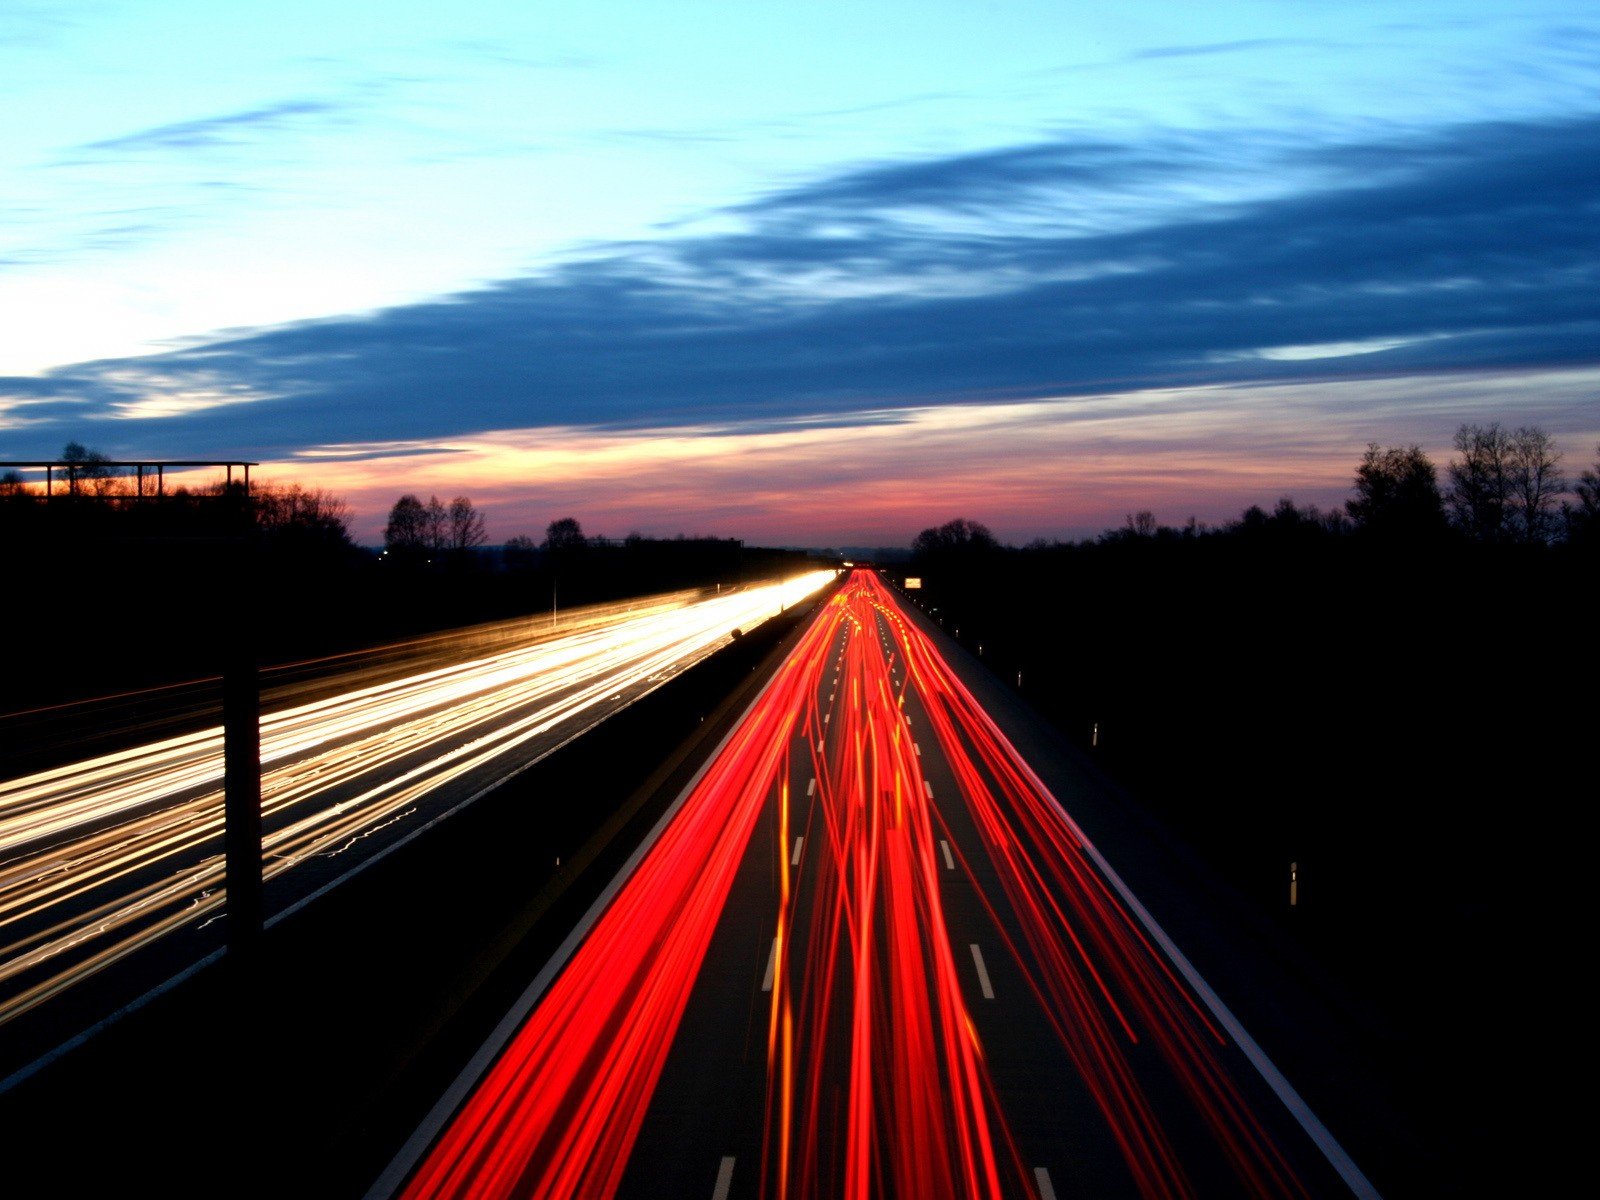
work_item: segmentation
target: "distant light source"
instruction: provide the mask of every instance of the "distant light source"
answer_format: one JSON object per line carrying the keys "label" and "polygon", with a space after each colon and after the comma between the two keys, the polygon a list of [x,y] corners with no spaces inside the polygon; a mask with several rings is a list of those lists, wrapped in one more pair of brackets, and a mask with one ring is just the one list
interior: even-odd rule
{"label": "distant light source", "polygon": [[921,577],[906,577],[904,585],[905,589],[910,590],[917,589],[921,589],[923,585]]}

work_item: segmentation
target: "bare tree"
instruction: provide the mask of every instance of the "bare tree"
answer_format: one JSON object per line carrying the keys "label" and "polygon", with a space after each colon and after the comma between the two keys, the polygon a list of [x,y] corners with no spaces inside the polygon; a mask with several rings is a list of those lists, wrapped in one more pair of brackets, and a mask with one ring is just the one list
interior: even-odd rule
{"label": "bare tree", "polygon": [[267,538],[281,545],[344,551],[353,545],[348,529],[352,510],[342,499],[323,489],[310,489],[296,483],[283,486],[257,485],[253,490],[256,526]]}
{"label": "bare tree", "polygon": [[448,547],[453,551],[466,551],[485,544],[488,539],[485,517],[475,510],[471,500],[465,496],[458,496],[450,504],[448,514],[449,524]]}
{"label": "bare tree", "polygon": [[426,548],[432,553],[442,553],[448,548],[449,530],[449,511],[436,495],[432,495],[426,509]]}
{"label": "bare tree", "polygon": [[1511,486],[1508,517],[1511,535],[1522,542],[1544,544],[1554,539],[1559,528],[1558,497],[1568,489],[1559,465],[1562,457],[1546,432],[1537,427],[1521,426],[1511,434],[1507,459]]}
{"label": "bare tree", "polygon": [[1157,534],[1158,524],[1152,510],[1141,510],[1135,514],[1126,514],[1126,529],[1130,535],[1142,538],[1152,538]]}
{"label": "bare tree", "polygon": [[1357,530],[1369,535],[1409,539],[1434,536],[1443,531],[1445,524],[1443,501],[1439,491],[1435,467],[1419,446],[1382,448],[1376,443],[1370,443],[1357,470],[1354,483],[1355,497],[1346,503],[1346,509]]}
{"label": "bare tree", "polygon": [[1592,468],[1582,471],[1573,489],[1577,502],[1565,507],[1569,539],[1600,542],[1600,447],[1597,447],[1595,464]]}
{"label": "bare tree", "polygon": [[61,460],[67,467],[67,479],[69,495],[78,495],[85,492],[102,497],[116,494],[121,489],[116,470],[108,465],[109,457],[72,440],[64,447]]}
{"label": "bare tree", "polygon": [[1456,525],[1474,539],[1489,542],[1504,541],[1508,535],[1508,511],[1513,497],[1510,466],[1511,436],[1496,422],[1485,426],[1462,424],[1455,435],[1454,446],[1460,458],[1449,466],[1450,481],[1449,506]]}

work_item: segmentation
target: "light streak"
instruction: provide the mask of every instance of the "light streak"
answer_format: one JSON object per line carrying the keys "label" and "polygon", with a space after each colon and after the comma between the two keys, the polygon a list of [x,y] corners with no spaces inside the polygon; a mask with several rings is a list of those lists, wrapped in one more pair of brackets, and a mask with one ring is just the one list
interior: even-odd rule
{"label": "light streak", "polygon": [[813,690],[820,659],[814,651],[825,623],[817,621],[728,743],[526,1021],[405,1188],[407,1197],[600,1197],[614,1193],[750,833],[780,774],[785,773],[801,697]]}
{"label": "light streak", "polygon": [[[422,814],[432,817],[613,710],[686,669],[721,645],[818,589],[833,572],[817,572],[700,601],[613,606],[602,618],[574,623],[569,633],[270,713],[262,721],[264,875],[273,880],[308,860],[345,856],[379,830]],[[222,853],[223,731],[210,728],[0,783],[0,1024],[178,929],[204,927],[226,908]]]}
{"label": "light streak", "polygon": [[[773,808],[777,919],[763,975],[749,984],[768,993],[761,1194],[786,1200],[1054,1195],[1049,1169],[1025,1167],[983,1050],[980,1027],[1003,1011],[979,944],[953,936],[944,909],[950,889],[971,888],[1006,966],[1004,1003],[1036,1005],[1093,1107],[1067,1116],[1098,1130],[1137,1196],[1182,1198],[1198,1192],[1168,1124],[1202,1130],[1233,1178],[1230,1195],[1304,1196],[1303,1185],[1228,1073],[1227,1041],[1093,864],[1077,829],[874,574],[858,570],[825,606],[529,1015],[446,1125],[402,1191],[406,1199],[614,1196],[743,859],[763,811]],[[988,897],[923,773],[924,753],[907,732],[905,702],[913,694],[956,783],[955,793],[1001,886]],[[848,698],[831,723],[820,706],[826,690]],[[1166,1072],[1158,1101],[1145,1088],[1148,1071]],[[803,800],[790,794],[790,777],[808,780]]]}

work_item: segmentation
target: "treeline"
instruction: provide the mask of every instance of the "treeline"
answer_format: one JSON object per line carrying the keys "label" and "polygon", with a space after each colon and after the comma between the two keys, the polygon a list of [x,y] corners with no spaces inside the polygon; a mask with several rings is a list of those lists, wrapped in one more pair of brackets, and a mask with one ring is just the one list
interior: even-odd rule
{"label": "treeline", "polygon": [[15,629],[29,632],[12,640],[0,713],[211,674],[240,624],[248,625],[264,663],[309,659],[441,629],[660,591],[736,586],[802,567],[803,553],[748,547],[733,538],[590,538],[571,516],[550,522],[543,543],[521,535],[490,546],[486,519],[469,498],[402,497],[390,512],[382,551],[360,546],[351,538],[351,509],[342,499],[320,488],[237,480],[192,487],[133,480],[102,455],[73,442],[64,451],[51,496],[13,472],[0,475],[0,544]]}
{"label": "treeline", "polygon": [[[1093,539],[1005,548],[982,525],[961,519],[919,533],[907,573],[922,577],[921,605],[1215,867],[1267,916],[1287,928],[1398,1029],[1413,1029],[1442,1062],[1500,1019],[1497,1011],[1538,967],[1524,952],[1523,930],[1574,900],[1565,841],[1594,784],[1592,676],[1600,654],[1593,602],[1600,576],[1600,462],[1565,489],[1542,434],[1466,426],[1443,476],[1416,447],[1371,447],[1354,469],[1349,503],[1328,513],[1283,500],[1216,527],[1162,525],[1145,512]],[[1487,979],[1462,974],[1489,954],[1497,960]],[[1290,864],[1298,870],[1297,906],[1289,908]]]}
{"label": "treeline", "polygon": [[[1309,538],[1355,536],[1392,545],[1433,546],[1453,542],[1533,546],[1570,545],[1591,551],[1600,549],[1600,455],[1570,483],[1561,468],[1561,455],[1546,432],[1534,426],[1508,430],[1495,423],[1461,426],[1454,437],[1455,452],[1442,485],[1436,466],[1419,447],[1370,444],[1355,471],[1351,497],[1342,507],[1326,511],[1282,497],[1270,511],[1255,504],[1237,519],[1214,528],[1191,517],[1182,527],[1160,525],[1150,509],[1128,514],[1122,526],[1104,531],[1093,542],[1266,536]],[[983,525],[962,519],[921,531],[913,541],[912,554],[923,564],[945,557],[999,549],[999,543]],[[1033,551],[1063,544],[1040,539],[1024,548]]]}

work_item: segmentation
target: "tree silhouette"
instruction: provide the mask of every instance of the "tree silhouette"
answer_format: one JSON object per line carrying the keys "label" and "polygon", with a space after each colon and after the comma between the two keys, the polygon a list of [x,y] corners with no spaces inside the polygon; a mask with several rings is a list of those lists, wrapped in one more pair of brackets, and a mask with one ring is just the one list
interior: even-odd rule
{"label": "tree silhouette", "polygon": [[999,544],[987,527],[978,522],[957,518],[941,526],[924,529],[915,538],[912,545],[913,556],[934,559],[956,555],[989,552],[998,549]]}
{"label": "tree silhouette", "polygon": [[1462,424],[1455,435],[1454,446],[1460,457],[1449,466],[1450,482],[1449,505],[1455,524],[1470,537],[1483,542],[1500,542],[1507,538],[1507,513],[1511,496],[1510,465],[1510,435],[1495,421],[1487,426]]}
{"label": "tree silhouette", "polygon": [[537,547],[531,538],[525,535],[517,535],[510,538],[504,543],[503,550],[504,563],[508,570],[517,571],[531,571],[537,560]]}
{"label": "tree silhouette", "polygon": [[1569,540],[1600,546],[1600,447],[1597,448],[1594,467],[1582,471],[1573,489],[1577,502],[1566,507],[1565,512],[1567,520]]}
{"label": "tree silhouette", "polygon": [[448,512],[449,529],[448,538],[448,548],[455,552],[465,552],[485,544],[488,539],[485,516],[475,510],[471,500],[465,496],[458,496],[451,502]]}
{"label": "tree silhouette", "polygon": [[1438,536],[1446,526],[1443,503],[1438,486],[1435,467],[1418,446],[1381,448],[1377,443],[1370,443],[1356,472],[1354,484],[1355,496],[1345,506],[1357,530],[1367,535],[1402,540],[1426,539]]}
{"label": "tree silhouette", "polygon": [[284,486],[260,485],[253,489],[256,527],[276,549],[300,553],[325,553],[342,554],[354,548],[349,532],[350,507],[342,499],[323,489],[306,488],[297,483]]}
{"label": "tree silhouette", "polygon": [[385,548],[391,553],[404,556],[419,556],[426,553],[429,548],[429,516],[427,508],[415,494],[405,494],[395,504],[391,510],[385,530]]}
{"label": "tree silhouette", "polygon": [[566,517],[549,522],[543,547],[548,551],[559,553],[570,553],[585,548],[588,543],[576,518]]}
{"label": "tree silhouette", "polygon": [[1457,526],[1474,539],[1487,542],[1546,543],[1557,533],[1557,498],[1567,487],[1559,468],[1560,456],[1546,432],[1535,426],[1524,426],[1508,432],[1496,422],[1485,426],[1463,424],[1457,431],[1454,445],[1461,458],[1450,466],[1450,507]]}
{"label": "tree silhouette", "polygon": [[97,497],[115,494],[119,488],[115,470],[108,465],[108,457],[75,441],[71,441],[63,448],[61,461],[67,464],[67,478],[69,495],[77,495],[86,490]]}
{"label": "tree silhouette", "polygon": [[1521,542],[1543,544],[1553,541],[1559,528],[1558,496],[1566,491],[1566,483],[1559,466],[1561,458],[1548,435],[1539,427],[1520,427],[1511,435],[1508,461],[1511,487],[1509,516],[1512,535]]}

